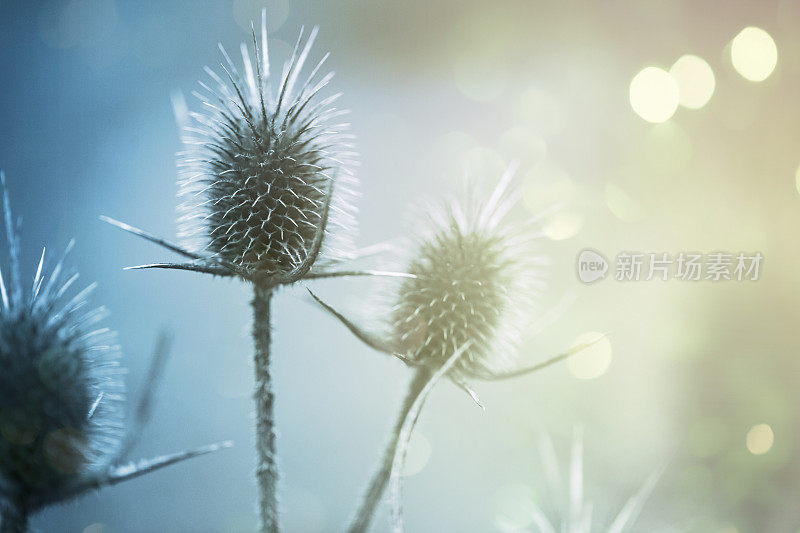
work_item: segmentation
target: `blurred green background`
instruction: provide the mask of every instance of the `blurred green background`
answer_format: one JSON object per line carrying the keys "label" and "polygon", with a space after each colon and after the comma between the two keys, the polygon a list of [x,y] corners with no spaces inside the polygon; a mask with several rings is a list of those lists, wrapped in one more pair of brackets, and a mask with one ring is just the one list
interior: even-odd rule
{"label": "blurred green background", "polygon": [[[127,357],[132,395],[138,393],[156,330],[166,322],[177,337],[154,417],[137,452],[144,456],[226,439],[237,441],[234,449],[178,466],[48,512],[33,524],[44,531],[113,532],[182,531],[255,531],[248,292],[241,284],[172,272],[122,272],[122,266],[167,258],[161,250],[99,223],[97,214],[110,215],[165,236],[174,236],[176,127],[171,114],[170,93],[195,89],[203,65],[219,63],[218,41],[232,51],[248,37],[249,23],[266,6],[273,66],[286,59],[301,25],[322,27],[312,60],[330,50],[335,90],[343,90],[361,154],[360,245],[366,245],[407,234],[409,205],[458,188],[465,172],[491,186],[512,159],[520,160],[527,217],[560,202],[564,209],[545,219],[542,250],[551,260],[550,288],[541,313],[575,297],[558,321],[528,340],[522,357],[529,362],[560,352],[589,331],[610,332],[610,345],[536,375],[503,383],[477,384],[486,413],[448,383],[437,387],[424,413],[412,446],[404,500],[408,531],[534,531],[529,504],[549,497],[538,454],[541,435],[551,434],[565,470],[573,428],[584,427],[586,487],[600,525],[607,522],[652,471],[667,466],[634,531],[795,532],[800,526],[797,324],[800,314],[796,229],[800,221],[797,181],[800,110],[794,103],[800,75],[800,3],[789,1],[560,2],[388,1],[139,0],[0,0],[0,157],[17,211],[24,217],[23,242],[31,275],[41,244],[57,250],[73,235],[79,242],[72,258],[85,279],[101,282],[96,299],[109,307]],[[347,521],[383,443],[408,376],[401,365],[369,351],[308,301],[303,288],[280,294],[275,312],[277,405],[285,530],[298,532],[339,531]],[[760,252],[765,257],[758,282],[603,281],[585,286],[575,276],[575,256],[589,246],[612,259],[620,252]],[[355,312],[371,284],[362,280],[318,284],[321,296]]]}

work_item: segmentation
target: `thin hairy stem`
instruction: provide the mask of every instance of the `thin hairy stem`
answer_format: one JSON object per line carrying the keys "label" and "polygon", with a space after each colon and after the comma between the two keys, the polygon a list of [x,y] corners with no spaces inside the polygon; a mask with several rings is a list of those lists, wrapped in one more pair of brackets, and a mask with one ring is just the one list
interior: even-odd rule
{"label": "thin hairy stem", "polygon": [[403,427],[407,416],[430,379],[430,372],[423,370],[416,371],[410,383],[388,442],[380,462],[370,481],[368,488],[353,520],[348,530],[351,533],[366,533],[374,517],[375,512],[387,487],[392,472],[392,468],[401,440]]}
{"label": "thin hairy stem", "polygon": [[472,342],[468,341],[454,352],[443,365],[434,371],[430,369],[417,371],[425,380],[419,393],[408,411],[401,424],[398,440],[399,444],[392,464],[390,477],[392,509],[391,515],[392,521],[392,532],[397,533],[402,533],[404,529],[402,515],[402,477],[405,466],[406,456],[412,433],[418,420],[425,402],[431,391],[438,381],[449,372],[457,361],[469,348]]}
{"label": "thin hairy stem", "polygon": [[270,350],[271,338],[270,307],[273,288],[256,283],[252,302],[253,314],[253,327],[252,332],[254,343],[255,389],[254,398],[256,406],[256,439],[257,465],[256,474],[259,490],[259,510],[262,533],[275,533],[279,531],[278,518],[277,485],[279,474],[276,453],[276,438],[274,418],[274,395],[270,367]]}

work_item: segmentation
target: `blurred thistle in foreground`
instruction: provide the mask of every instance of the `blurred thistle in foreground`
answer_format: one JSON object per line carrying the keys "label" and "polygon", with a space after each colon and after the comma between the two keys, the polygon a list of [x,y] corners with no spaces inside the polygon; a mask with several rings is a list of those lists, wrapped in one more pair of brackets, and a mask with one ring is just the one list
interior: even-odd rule
{"label": "blurred thistle in foreground", "polygon": [[[103,308],[87,309],[90,286],[70,297],[67,293],[79,275],[63,278],[63,257],[48,275],[44,272],[44,249],[29,292],[24,290],[20,272],[17,228],[11,215],[4,176],[0,171],[11,278],[4,279],[0,271],[0,294],[2,306],[0,313],[0,533],[27,532],[29,516],[48,506],[74,498],[90,490],[118,483],[188,458],[219,449],[215,446],[120,466],[132,447],[149,412],[150,394],[143,395],[134,423],[126,429],[124,409],[125,391],[119,351],[112,332],[98,325],[107,314]],[[156,381],[168,349],[165,338],[159,342],[149,380],[150,387]]]}
{"label": "blurred thistle in foreground", "polygon": [[467,383],[470,379],[495,380],[518,376],[541,369],[585,348],[588,344],[575,347],[569,352],[531,367],[520,367],[517,362],[522,329],[530,325],[535,298],[545,286],[541,279],[543,259],[536,251],[534,241],[541,235],[535,231],[536,219],[523,224],[506,223],[506,216],[519,200],[519,192],[512,165],[485,201],[470,197],[465,205],[451,200],[444,210],[430,211],[432,227],[423,232],[406,267],[408,275],[392,291],[390,309],[384,313],[387,327],[380,333],[368,332],[319,299],[321,305],[340,320],[360,339],[375,349],[399,358],[415,372],[381,463],[371,481],[363,501],[350,528],[352,532],[366,531],[389,481],[393,479],[393,519],[395,531],[402,529],[400,510],[400,481],[410,436],[428,394],[438,379],[445,376],[462,388],[479,404],[477,396]]}
{"label": "blurred thistle in foreground", "polygon": [[201,82],[200,112],[189,113],[181,97],[175,99],[176,116],[184,128],[184,150],[178,158],[180,194],[183,198],[179,220],[181,247],[107,217],[108,222],[188,258],[189,262],[149,264],[131,268],[166,268],[237,277],[254,284],[253,298],[256,389],[258,477],[261,501],[259,510],[262,531],[278,530],[276,447],[273,414],[274,400],[270,372],[270,302],[275,288],[305,279],[380,274],[375,272],[326,270],[337,260],[351,258],[347,251],[355,228],[352,185],[355,181],[349,168],[355,155],[346,124],[336,124],[331,121],[345,113],[333,105],[339,94],[323,98],[318,97],[333,76],[332,72],[317,79],[327,54],[302,82],[300,76],[318,31],[315,27],[303,43],[303,30],[276,84],[271,77],[267,50],[266,11],[262,13],[260,40],[253,29],[253,48],[241,44],[242,66],[239,70],[220,44],[224,59],[220,74],[206,67],[210,83]]}
{"label": "blurred thistle in foreground", "polygon": [[[636,492],[628,499],[609,525],[603,526],[598,522],[593,514],[593,503],[585,498],[584,488],[583,449],[582,431],[576,430],[574,434],[569,469],[568,483],[564,482],[551,439],[545,435],[542,439],[540,449],[541,460],[547,487],[543,492],[549,501],[545,503],[550,512],[546,512],[533,500],[525,502],[526,510],[525,514],[540,533],[554,533],[562,531],[573,533],[591,533],[595,532],[622,533],[632,531],[640,513],[663,471],[662,467],[653,472]],[[521,524],[516,524],[513,519],[509,523],[501,516],[498,523],[501,530],[520,530]]]}

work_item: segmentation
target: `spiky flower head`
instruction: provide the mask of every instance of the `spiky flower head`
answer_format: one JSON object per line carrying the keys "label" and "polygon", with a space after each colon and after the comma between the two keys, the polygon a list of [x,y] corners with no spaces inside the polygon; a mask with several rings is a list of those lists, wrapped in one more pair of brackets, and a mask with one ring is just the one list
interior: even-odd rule
{"label": "spiky flower head", "polygon": [[72,295],[70,290],[78,275],[63,276],[63,260],[58,262],[49,274],[45,273],[43,252],[31,284],[23,283],[20,273],[17,234],[5,194],[4,177],[0,174],[3,184],[5,219],[10,261],[10,277],[0,277],[0,295],[2,299],[0,311],[0,516],[6,510],[32,512],[73,494],[82,476],[108,467],[122,441],[124,389],[118,351],[111,333],[97,324],[105,315],[103,309],[87,309],[87,298],[94,285]]}
{"label": "spiky flower head", "polygon": [[506,215],[518,200],[519,192],[513,183],[514,169],[510,167],[492,193],[482,200],[471,199],[464,205],[452,200],[443,210],[433,211],[432,224],[422,235],[405,270],[415,277],[404,279],[397,290],[390,324],[394,347],[413,363],[437,366],[444,364],[461,347],[467,346],[453,370],[468,377],[489,378],[513,368],[520,340],[520,332],[532,310],[535,297],[543,285],[541,278],[541,258],[533,246],[536,236],[527,224],[515,225],[505,222]]}
{"label": "spiky flower head", "polygon": [[286,275],[303,264],[315,262],[327,232],[337,243],[327,238],[320,259],[336,259],[346,252],[348,241],[355,229],[354,211],[351,200],[354,178],[349,168],[353,155],[352,136],[346,134],[347,124],[335,124],[333,120],[347,112],[333,107],[339,93],[322,99],[320,95],[332,77],[330,73],[318,79],[317,75],[327,56],[302,80],[301,73],[317,34],[315,27],[304,42],[302,31],[278,81],[272,79],[268,57],[266,16],[263,12],[260,42],[253,30],[253,56],[245,43],[241,44],[242,66],[240,70],[220,45],[225,61],[219,73],[206,68],[210,81],[200,83],[203,90],[194,94],[201,101],[201,111],[186,114],[176,105],[179,122],[186,122],[185,151],[179,155],[180,193],[185,199],[179,219],[182,241],[193,252],[206,253],[263,277]]}

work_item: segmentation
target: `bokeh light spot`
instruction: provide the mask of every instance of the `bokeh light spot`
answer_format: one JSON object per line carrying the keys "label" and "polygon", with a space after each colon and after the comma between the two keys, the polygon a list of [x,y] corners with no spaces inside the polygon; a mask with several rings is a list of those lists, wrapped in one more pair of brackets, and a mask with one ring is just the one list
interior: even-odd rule
{"label": "bokeh light spot", "polygon": [[469,176],[476,178],[481,178],[487,176],[499,176],[508,168],[508,161],[502,157],[500,153],[491,148],[483,146],[476,146],[463,153],[461,157],[457,160],[467,172]]}
{"label": "bokeh light spot", "polygon": [[15,414],[13,417],[0,416],[0,437],[15,445],[29,445],[34,441],[39,432],[31,420],[27,420],[23,419],[24,413]]}
{"label": "bokeh light spot", "polygon": [[774,436],[772,428],[767,424],[755,424],[747,433],[746,440],[747,449],[754,455],[762,455],[770,451],[774,442]]}
{"label": "bokeh light spot", "polygon": [[638,73],[631,82],[629,92],[630,103],[633,109],[640,117],[649,122],[656,123],[664,122],[672,117],[679,104],[680,93],[678,84],[670,73],[660,68],[654,67],[647,67]]}
{"label": "bokeh light spot", "polygon": [[404,476],[412,476],[422,471],[428,463],[431,456],[431,446],[427,438],[420,431],[415,431],[412,436],[408,446],[405,467],[403,473]]}
{"label": "bokeh light spot", "polygon": [[799,194],[800,192],[800,166],[799,166],[796,171],[795,176],[795,185],[798,192]]}
{"label": "bokeh light spot", "polygon": [[548,160],[544,160],[527,173],[523,185],[523,202],[526,208],[534,215],[538,215],[556,205],[577,202],[579,194],[579,188],[571,177],[564,169]]}
{"label": "bokeh light spot", "polygon": [[545,136],[557,134],[563,130],[564,122],[564,112],[562,104],[549,92],[537,87],[530,87],[522,92],[518,98],[514,108],[518,111],[518,119],[522,121],[522,124]]}
{"label": "bokeh light spot", "polygon": [[691,161],[694,151],[691,139],[681,126],[673,121],[654,125],[646,135],[644,139],[644,149],[641,154],[645,156],[649,170],[656,174],[664,176],[673,176],[677,173],[682,173]]}
{"label": "bokeh light spot", "polygon": [[[612,358],[612,350],[610,340],[606,337],[603,338],[569,358],[567,362],[570,371],[577,379],[594,379],[603,375],[610,366]],[[586,332],[574,340],[573,347],[590,342],[594,341],[603,334],[596,332]]]}
{"label": "bokeh light spot", "polygon": [[287,19],[290,11],[290,4],[289,0],[234,0],[232,9],[234,18],[237,24],[247,32],[251,32],[251,23],[255,26],[257,32],[261,22],[261,10],[266,8],[266,19],[267,29],[269,33],[273,33],[283,25]]}
{"label": "bokeh light spot", "polygon": [[79,46],[87,46],[98,45],[107,38],[113,36],[118,23],[118,15],[115,0],[71,0],[64,3],[48,2],[43,5],[40,17],[40,29],[42,38],[47,45],[64,49]]}
{"label": "bokeh light spot", "polygon": [[494,100],[502,95],[506,88],[507,84],[505,72],[499,67],[497,59],[490,54],[462,56],[454,63],[454,80],[457,87],[466,97],[474,101],[485,102]]}
{"label": "bokeh light spot", "polygon": [[543,228],[544,234],[550,239],[556,241],[569,239],[577,234],[582,228],[584,219],[580,214],[572,212],[558,212],[548,218]]}
{"label": "bokeh light spot", "polygon": [[498,141],[498,149],[505,159],[510,160],[524,155],[527,161],[540,162],[545,158],[547,151],[547,146],[546,142],[542,136],[535,133],[532,129],[520,126],[516,126],[503,133]]}
{"label": "bokeh light spot", "polygon": [[[286,531],[301,531],[305,533],[318,533],[335,529],[327,522],[325,501],[315,492],[299,487],[294,487],[290,490],[287,490],[283,498],[282,505],[285,510],[284,526]],[[242,524],[225,531],[237,531],[248,530],[252,526],[243,520]]]}
{"label": "bokeh light spot", "polygon": [[76,429],[70,428],[62,428],[54,431],[47,435],[44,442],[44,455],[48,462],[52,467],[60,472],[68,474],[74,474],[79,472],[84,469],[87,464],[86,450],[88,438],[83,433]]}
{"label": "bokeh light spot", "polygon": [[777,47],[771,36],[765,30],[755,27],[746,27],[733,39],[731,47],[731,60],[736,71],[746,79],[755,82],[763,81],[771,75],[777,63]]}
{"label": "bokeh light spot", "polygon": [[698,109],[707,104],[715,91],[715,79],[713,71],[707,62],[698,56],[688,54],[681,57],[674,63],[669,72],[678,84],[679,90],[679,104],[690,109]]}
{"label": "bokeh light spot", "polygon": [[608,183],[605,188],[605,202],[610,211],[618,218],[624,222],[633,223],[642,220],[645,216],[645,211],[638,201],[631,196],[623,189],[619,186],[613,183]]}
{"label": "bokeh light spot", "polygon": [[500,531],[519,531],[529,526],[534,522],[538,509],[535,503],[536,499],[534,491],[528,486],[520,484],[512,484],[501,487],[495,494],[493,500],[496,525]]}

